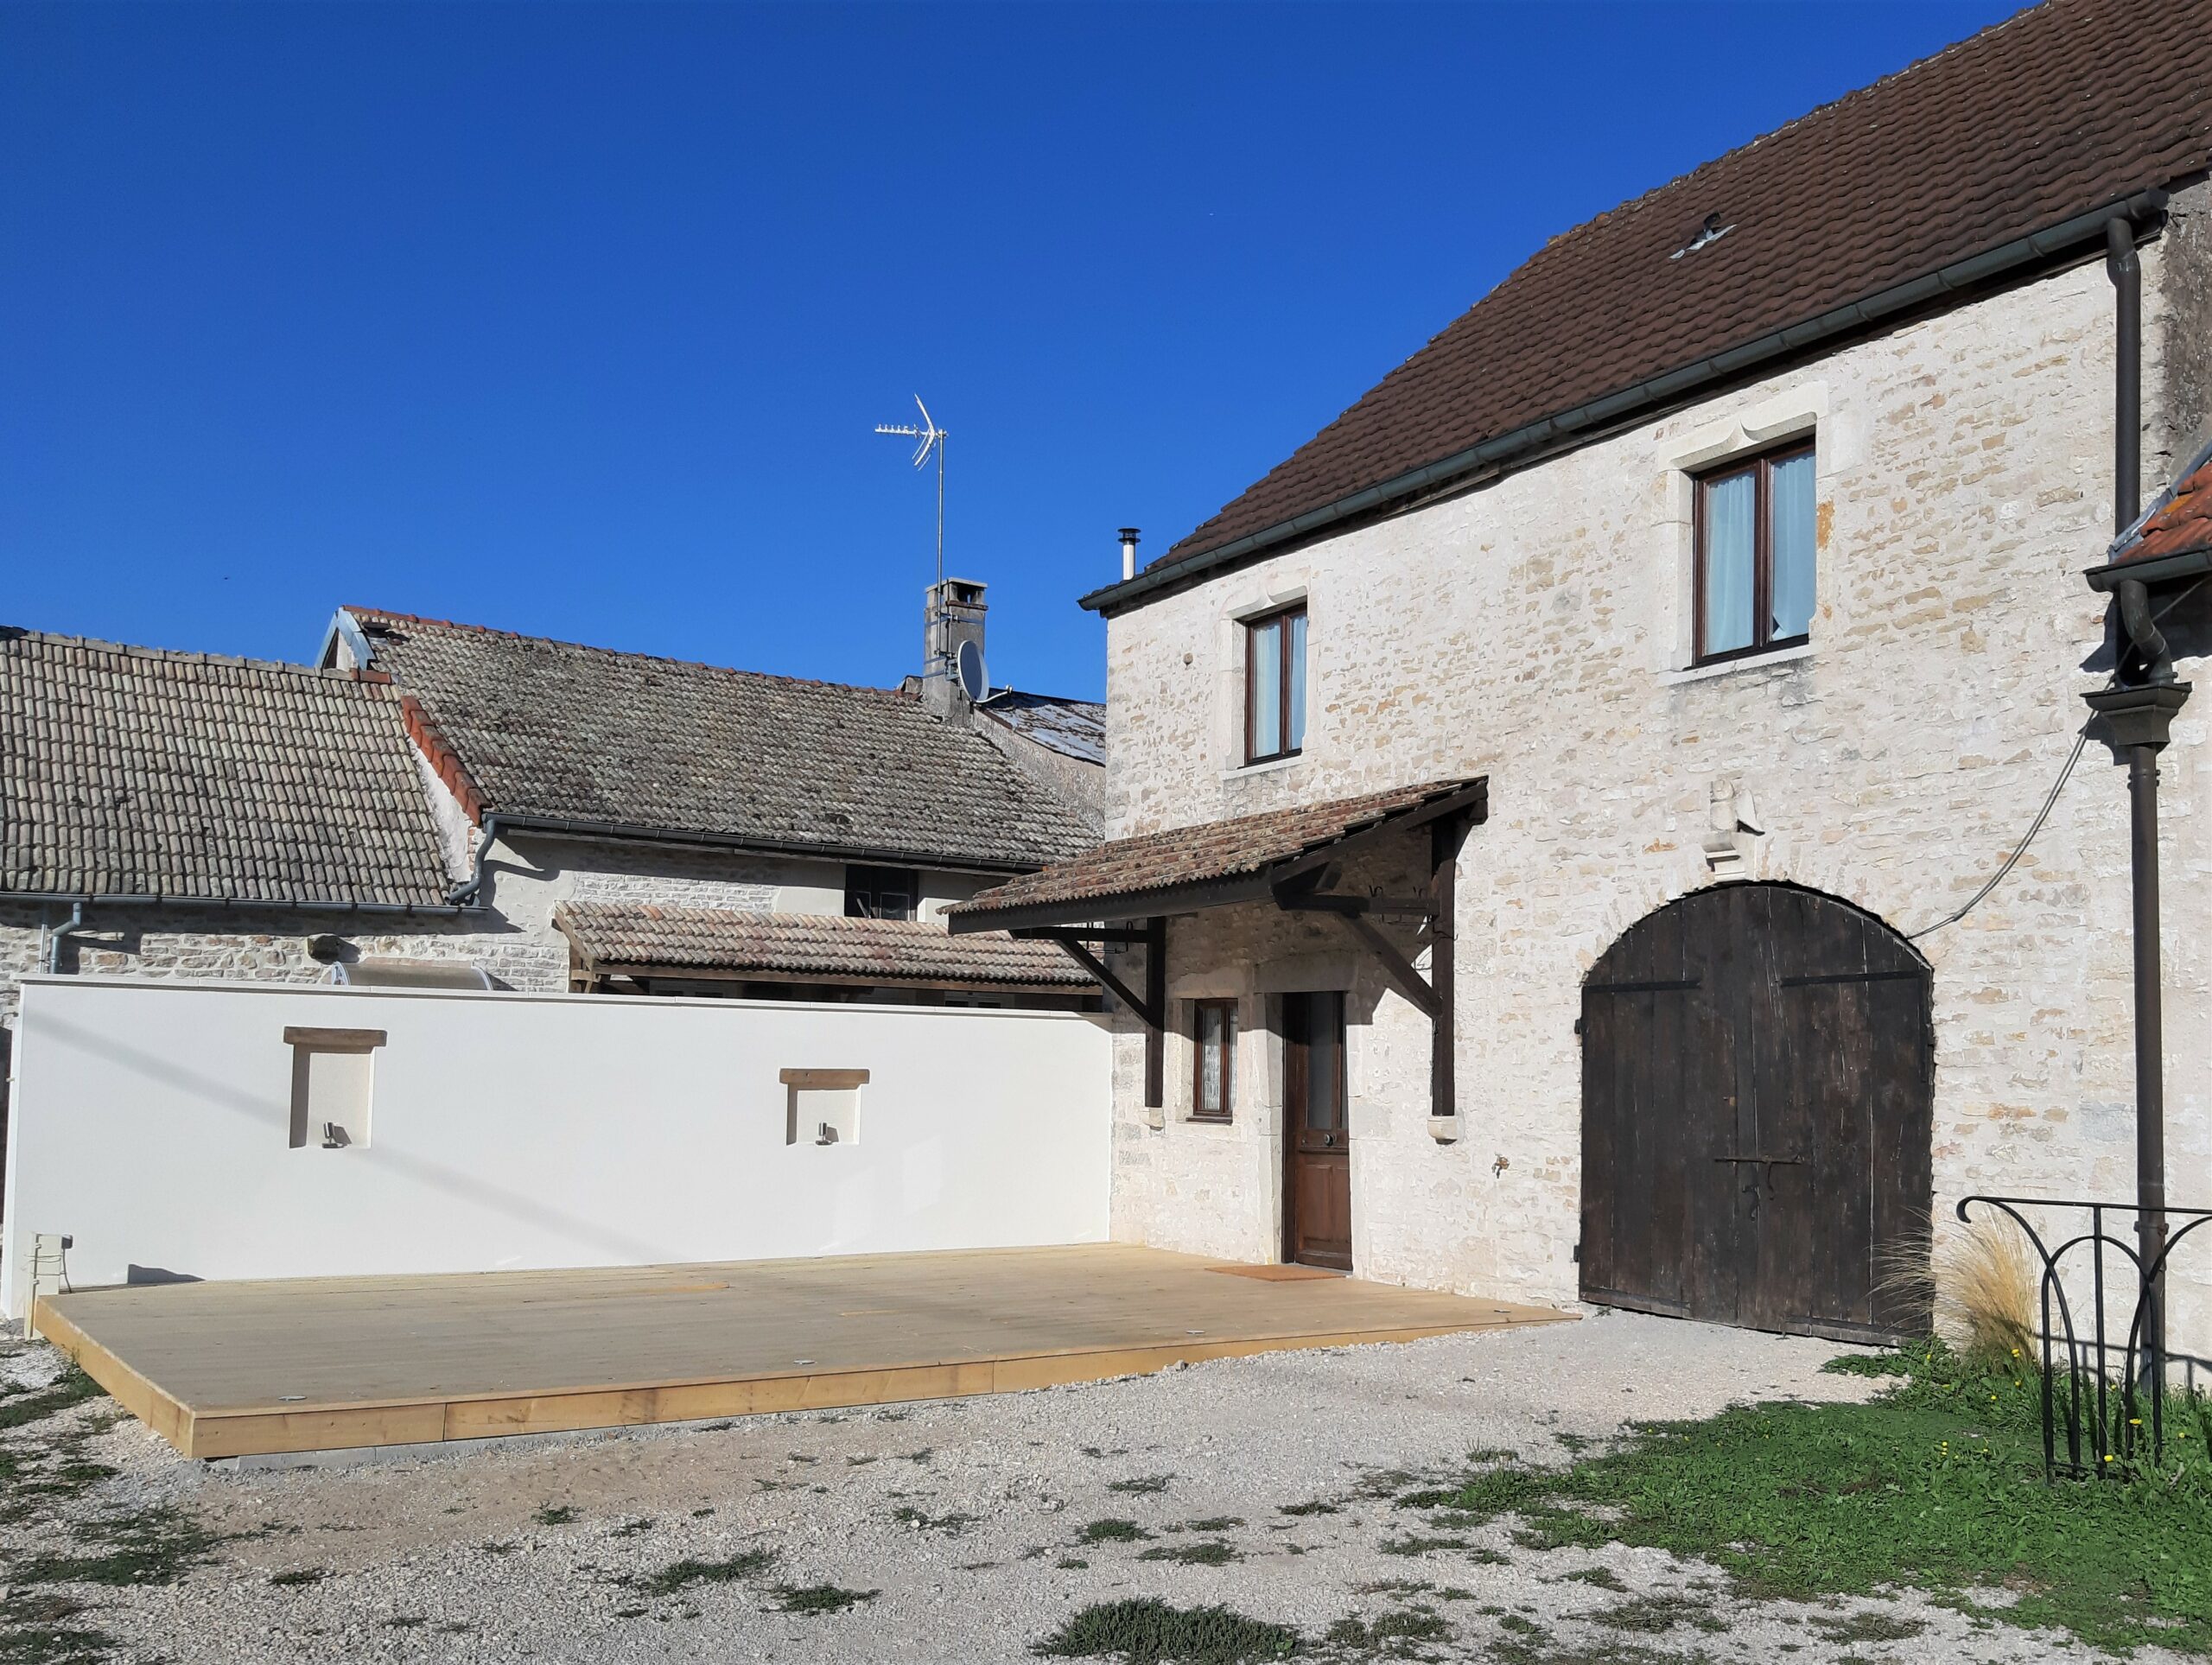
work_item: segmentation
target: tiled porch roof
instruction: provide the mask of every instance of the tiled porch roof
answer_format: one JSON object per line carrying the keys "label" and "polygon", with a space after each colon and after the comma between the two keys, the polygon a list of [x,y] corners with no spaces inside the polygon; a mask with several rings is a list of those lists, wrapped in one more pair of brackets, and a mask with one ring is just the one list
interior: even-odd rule
{"label": "tiled porch roof", "polygon": [[1464,809],[1481,817],[1486,796],[1486,780],[1478,777],[1425,783],[1111,842],[1082,856],[1014,879],[947,911],[947,924],[955,934],[1006,927],[1084,923],[1176,912],[1265,894],[1271,886],[1319,861],[1350,838],[1395,823],[1409,828]]}
{"label": "tiled porch roof", "polygon": [[1093,982],[1050,943],[1017,941],[997,933],[953,938],[935,923],[569,900],[556,909],[555,925],[599,974],[636,968],[666,975],[758,973],[765,979],[1081,990]]}

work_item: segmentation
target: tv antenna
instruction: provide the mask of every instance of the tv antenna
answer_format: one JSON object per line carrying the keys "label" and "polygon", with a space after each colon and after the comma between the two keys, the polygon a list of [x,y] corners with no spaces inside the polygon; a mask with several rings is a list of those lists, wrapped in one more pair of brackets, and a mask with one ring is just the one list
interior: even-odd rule
{"label": "tv antenna", "polygon": [[941,585],[944,577],[944,455],[947,431],[938,427],[918,394],[914,398],[922,419],[920,424],[877,425],[874,429],[877,434],[913,438],[919,442],[912,461],[916,468],[924,467],[934,451],[937,461],[937,580]]}

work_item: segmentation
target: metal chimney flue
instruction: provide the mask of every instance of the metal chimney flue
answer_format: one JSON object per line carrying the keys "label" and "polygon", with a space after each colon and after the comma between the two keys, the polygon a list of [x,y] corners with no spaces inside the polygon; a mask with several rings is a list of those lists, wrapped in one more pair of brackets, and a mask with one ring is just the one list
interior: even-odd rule
{"label": "metal chimney flue", "polygon": [[1125,581],[1134,577],[1136,570],[1136,550],[1140,537],[1139,528],[1123,527],[1119,531],[1122,558],[1122,576]]}

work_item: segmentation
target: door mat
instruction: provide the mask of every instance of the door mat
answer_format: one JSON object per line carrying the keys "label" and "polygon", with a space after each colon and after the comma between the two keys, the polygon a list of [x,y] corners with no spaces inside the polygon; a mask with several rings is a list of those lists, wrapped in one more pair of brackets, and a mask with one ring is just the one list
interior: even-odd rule
{"label": "door mat", "polygon": [[1348,1274],[1330,1269],[1295,1264],[1259,1265],[1215,1265],[1206,1268],[1206,1271],[1267,1281],[1295,1281],[1343,1278]]}

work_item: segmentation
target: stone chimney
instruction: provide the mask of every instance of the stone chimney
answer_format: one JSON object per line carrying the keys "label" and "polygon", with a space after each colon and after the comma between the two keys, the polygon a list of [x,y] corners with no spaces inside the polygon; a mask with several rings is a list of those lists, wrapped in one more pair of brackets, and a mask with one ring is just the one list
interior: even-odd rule
{"label": "stone chimney", "polygon": [[985,587],[982,582],[947,577],[925,590],[925,653],[920,694],[926,707],[944,720],[965,723],[971,704],[988,691],[984,655]]}

